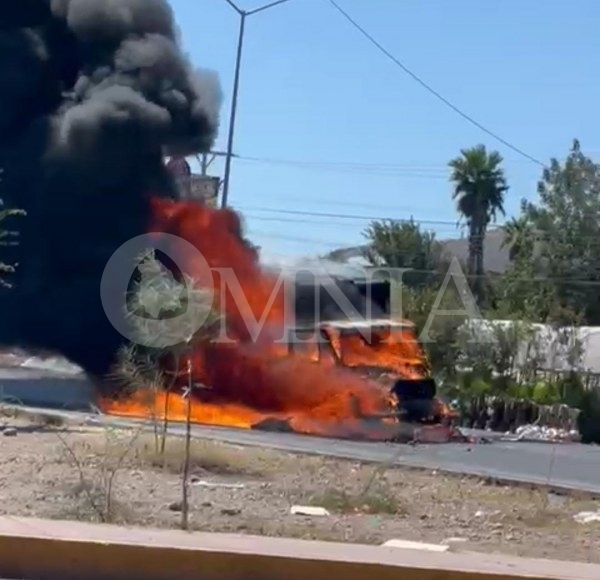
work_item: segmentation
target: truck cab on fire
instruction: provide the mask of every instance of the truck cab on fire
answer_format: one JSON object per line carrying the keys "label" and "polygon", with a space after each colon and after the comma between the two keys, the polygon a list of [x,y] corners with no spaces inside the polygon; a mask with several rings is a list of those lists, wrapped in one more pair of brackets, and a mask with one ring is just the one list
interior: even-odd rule
{"label": "truck cab on fire", "polygon": [[404,320],[377,319],[369,321],[356,320],[322,322],[315,325],[300,325],[289,329],[287,345],[289,355],[307,358],[318,364],[336,365],[350,369],[376,382],[389,391],[393,412],[399,419],[413,423],[440,423],[454,418],[454,412],[437,397],[436,383],[431,376],[425,353],[417,338],[414,326],[411,322]]}

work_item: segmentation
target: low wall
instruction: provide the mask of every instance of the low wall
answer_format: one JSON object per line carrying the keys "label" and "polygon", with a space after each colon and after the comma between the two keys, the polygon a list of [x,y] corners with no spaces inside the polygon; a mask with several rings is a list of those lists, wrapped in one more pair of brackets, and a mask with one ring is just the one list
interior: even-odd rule
{"label": "low wall", "polygon": [[476,554],[426,552],[389,547],[303,541],[288,539],[186,532],[167,530],[131,529],[70,522],[55,522],[22,518],[0,518],[0,577],[28,580],[171,580],[175,578],[201,580],[328,580],[335,577],[350,580],[507,580],[599,580],[600,565],[533,560]]}

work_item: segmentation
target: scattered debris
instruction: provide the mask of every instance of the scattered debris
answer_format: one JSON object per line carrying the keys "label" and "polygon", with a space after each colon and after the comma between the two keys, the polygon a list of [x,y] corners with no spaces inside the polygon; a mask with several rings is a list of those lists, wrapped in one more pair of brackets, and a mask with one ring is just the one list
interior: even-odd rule
{"label": "scattered debris", "polygon": [[190,478],[190,484],[195,486],[207,488],[212,488],[235,489],[242,489],[245,487],[244,484],[238,483],[211,482],[203,480],[200,480],[194,477]]}
{"label": "scattered debris", "polygon": [[580,440],[580,436],[577,430],[570,430],[558,428],[540,426],[540,425],[531,424],[521,426],[517,428],[514,434],[507,433],[505,439],[520,441],[526,440],[533,441],[558,442],[576,442]]}
{"label": "scattered debris", "polygon": [[329,516],[330,512],[323,507],[305,506],[300,506],[296,505],[291,507],[290,513],[293,515],[314,516],[318,516],[320,517],[325,516]]}
{"label": "scattered debris", "polygon": [[388,547],[412,550],[420,550],[436,552],[445,552],[449,550],[450,546],[442,544],[431,544],[409,541],[398,539],[394,539],[386,541],[382,545],[382,547]]}
{"label": "scattered debris", "polygon": [[502,433],[510,431],[515,427],[529,426],[533,425],[561,429],[567,431],[577,430],[578,418],[581,410],[563,404],[545,405],[536,404],[530,400],[507,400],[502,397],[494,396],[477,396],[460,403],[463,426]]}
{"label": "scattered debris", "polygon": [[580,512],[574,516],[574,520],[579,523],[584,524],[600,522],[600,509],[595,512],[585,511]]}
{"label": "scattered debris", "polygon": [[450,425],[436,424],[438,425],[427,425],[416,429],[414,433],[414,438],[412,443],[463,443],[476,444],[491,443],[491,440],[485,437],[475,437],[464,434],[461,429]]}
{"label": "scattered debris", "polygon": [[450,551],[457,551],[460,545],[468,542],[468,538],[455,537],[451,537],[444,540],[442,544],[448,546]]}
{"label": "scattered debris", "polygon": [[409,423],[403,422],[398,422],[394,427],[394,432],[387,442],[391,443],[408,444],[417,444],[417,434],[419,427]]}
{"label": "scattered debris", "polygon": [[268,418],[250,426],[254,430],[259,430],[273,432],[290,433],[294,432],[289,420],[280,419],[274,418]]}
{"label": "scattered debris", "polygon": [[446,443],[456,439],[456,431],[450,427],[442,425],[430,425],[419,428],[419,429],[415,431],[414,441],[418,443]]}
{"label": "scattered debris", "polygon": [[564,506],[567,502],[567,496],[562,494],[556,493],[550,490],[547,495],[547,499],[549,504],[553,507],[560,507]]}
{"label": "scattered debris", "polygon": [[7,427],[3,429],[3,435],[7,437],[12,437],[17,436],[18,432],[17,428],[11,427]]}
{"label": "scattered debris", "polygon": [[[474,445],[479,445],[492,444],[494,439],[481,435],[465,435],[461,433],[467,443]],[[466,450],[471,451],[471,447]]]}
{"label": "scattered debris", "polygon": [[474,517],[479,518],[496,516],[501,514],[501,510],[496,510],[488,512],[482,510],[478,510],[474,515]]}

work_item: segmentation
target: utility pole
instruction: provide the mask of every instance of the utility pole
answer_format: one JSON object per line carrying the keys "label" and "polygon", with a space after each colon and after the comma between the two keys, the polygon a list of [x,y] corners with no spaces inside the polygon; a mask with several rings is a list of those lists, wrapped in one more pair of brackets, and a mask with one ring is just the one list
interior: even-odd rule
{"label": "utility pole", "polygon": [[[200,155],[196,155],[196,160],[200,163],[201,169],[201,175],[206,176],[208,169],[213,162],[217,157],[227,157],[229,153],[220,151],[209,151]],[[237,156],[234,154],[230,155],[234,158]]]}
{"label": "utility pole", "polygon": [[[200,165],[201,169],[201,176],[206,178],[208,174],[208,170],[211,165],[217,157],[227,157],[227,152],[219,151],[211,151],[196,155],[196,159]],[[218,200],[218,190],[220,190],[223,183],[221,179],[219,182],[216,194]],[[233,154],[232,157],[234,158],[237,156]]]}
{"label": "utility pole", "polygon": [[238,14],[240,18],[239,30],[233,88],[228,137],[227,150],[223,185],[222,202],[221,206],[226,208],[228,199],[232,157],[233,157],[233,145],[235,133],[235,123],[236,119],[239,87],[240,75],[242,60],[246,18],[253,15],[289,1],[290,0],[275,0],[267,4],[251,10],[242,10],[231,0],[225,0]]}

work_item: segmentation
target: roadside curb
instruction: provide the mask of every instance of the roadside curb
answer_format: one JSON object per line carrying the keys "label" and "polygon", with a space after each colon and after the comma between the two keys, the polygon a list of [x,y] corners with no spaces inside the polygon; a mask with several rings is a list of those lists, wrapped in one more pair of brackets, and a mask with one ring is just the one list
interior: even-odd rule
{"label": "roadside curb", "polygon": [[600,576],[600,566],[591,564],[537,560],[469,553],[435,552],[384,547],[224,534],[188,533],[180,531],[131,528],[121,528],[114,526],[6,517],[0,519],[0,576],[27,580],[53,580],[60,578],[95,580],[171,580],[175,578],[194,578],[200,580],[247,580],[254,577],[263,580],[329,580],[332,576],[349,580],[395,580],[406,577],[416,580],[597,580]]}

